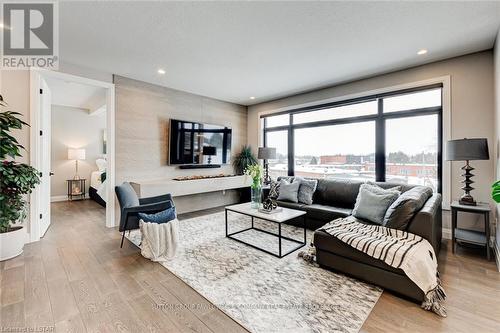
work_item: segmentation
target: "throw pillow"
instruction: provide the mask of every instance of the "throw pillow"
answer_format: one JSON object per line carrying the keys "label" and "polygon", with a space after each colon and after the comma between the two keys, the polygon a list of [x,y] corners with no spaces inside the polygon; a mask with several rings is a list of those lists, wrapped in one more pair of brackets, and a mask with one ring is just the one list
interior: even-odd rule
{"label": "throw pillow", "polygon": [[270,188],[268,197],[274,200],[276,200],[279,196],[279,194],[280,182],[271,181]]}
{"label": "throw pillow", "polygon": [[300,183],[298,195],[298,201],[305,204],[310,205],[313,203],[313,196],[317,186],[318,182],[317,180],[313,179],[305,179],[301,177],[295,177],[294,182],[299,181]]}
{"label": "throw pillow", "polygon": [[138,217],[145,222],[151,222],[160,224],[165,223],[166,223],[175,219],[176,218],[176,214],[175,207],[171,207],[163,211],[157,212],[159,213],[150,214],[142,213],[138,213]]}
{"label": "throw pillow", "polygon": [[399,196],[400,192],[396,190],[385,190],[377,186],[366,184],[362,184],[360,188],[352,214],[354,217],[382,225],[387,210],[391,205]]}
{"label": "throw pillow", "polygon": [[298,202],[298,193],[300,185],[300,182],[288,182],[287,180],[283,179],[280,182],[280,186],[278,200],[283,201],[288,201],[296,203]]}
{"label": "throw pillow", "polygon": [[388,209],[384,218],[383,225],[389,228],[404,230],[406,229],[410,221],[413,217],[424,205],[427,200],[431,197],[433,193],[431,188],[424,186],[417,186],[401,194],[398,198]]}

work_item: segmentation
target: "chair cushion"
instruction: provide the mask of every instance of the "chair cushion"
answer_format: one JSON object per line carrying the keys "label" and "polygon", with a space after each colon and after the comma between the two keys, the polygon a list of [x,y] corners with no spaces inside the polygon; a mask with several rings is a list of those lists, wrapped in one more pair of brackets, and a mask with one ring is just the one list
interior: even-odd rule
{"label": "chair cushion", "polygon": [[433,192],[431,188],[424,186],[417,186],[401,194],[391,205],[387,210],[384,218],[383,225],[390,228],[404,230],[406,229],[410,221],[413,217],[424,205],[428,199],[432,196]]}
{"label": "chair cushion", "polygon": [[319,230],[314,233],[314,241],[315,247],[319,250],[326,251],[349,259],[358,262],[373,266],[402,275],[404,275],[404,273],[401,269],[397,269],[390,266],[380,260],[375,259],[364,253],[348,245],[334,237],[322,230]]}
{"label": "chair cushion", "polygon": [[175,219],[176,218],[176,214],[175,207],[172,207],[154,214],[138,213],[138,217],[145,222],[151,222],[160,224],[165,223],[166,223]]}
{"label": "chair cushion", "polygon": [[381,188],[376,185],[368,184],[362,184],[360,187],[359,193],[357,197],[355,206],[353,210],[352,215],[358,218],[382,225],[384,221],[384,217],[387,210],[391,205],[399,196],[400,192],[396,190],[386,190]]}
{"label": "chair cushion", "polygon": [[117,195],[119,203],[122,208],[138,206],[139,204],[139,200],[137,195],[135,191],[132,186],[128,182],[124,182],[122,185],[118,186],[115,187],[115,191]]}
{"label": "chair cushion", "polygon": [[307,213],[307,217],[310,218],[329,222],[334,220],[338,218],[346,217],[352,214],[352,210],[348,208],[336,207],[318,204],[313,204],[311,205],[304,205],[303,208]]}

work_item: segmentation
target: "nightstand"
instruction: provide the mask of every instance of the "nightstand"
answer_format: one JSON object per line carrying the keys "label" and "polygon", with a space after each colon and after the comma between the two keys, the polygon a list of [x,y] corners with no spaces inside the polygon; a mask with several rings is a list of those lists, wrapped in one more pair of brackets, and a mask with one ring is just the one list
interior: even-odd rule
{"label": "nightstand", "polygon": [[68,201],[72,201],[75,196],[79,199],[85,199],[86,191],[86,179],[68,179],[70,180],[66,180],[67,184],[67,191]]}
{"label": "nightstand", "polygon": [[[457,200],[451,203],[452,221],[452,251],[454,254],[457,241],[470,244],[481,245],[486,247],[487,259],[490,260],[490,249],[489,244],[490,234],[489,215],[491,210],[489,205],[484,203],[479,203],[475,206],[459,204]],[[457,220],[458,212],[465,212],[479,214],[483,216],[484,220],[484,232],[472,230],[457,228]]]}

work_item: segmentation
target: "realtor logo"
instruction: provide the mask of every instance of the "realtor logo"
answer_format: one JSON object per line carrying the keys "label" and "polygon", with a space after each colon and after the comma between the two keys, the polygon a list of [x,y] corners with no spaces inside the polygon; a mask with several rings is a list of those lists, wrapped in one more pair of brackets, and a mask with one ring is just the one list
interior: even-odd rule
{"label": "realtor logo", "polygon": [[11,69],[26,69],[30,67],[37,67],[53,69],[57,69],[58,63],[58,10],[56,2],[35,2],[31,3],[23,2],[8,2],[2,4],[2,52],[1,67]]}

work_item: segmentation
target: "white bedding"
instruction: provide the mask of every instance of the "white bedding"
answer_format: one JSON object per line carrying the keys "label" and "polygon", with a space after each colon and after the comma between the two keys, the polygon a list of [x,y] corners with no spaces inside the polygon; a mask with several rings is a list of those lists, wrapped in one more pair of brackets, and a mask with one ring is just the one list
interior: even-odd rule
{"label": "white bedding", "polygon": [[104,172],[99,171],[95,171],[91,173],[90,186],[96,189],[99,189],[99,187],[101,184],[101,174]]}
{"label": "white bedding", "polygon": [[98,194],[106,203],[107,199],[107,191],[106,180],[103,182],[101,182],[101,176],[103,172],[104,171],[95,171],[91,173],[90,186],[96,189]]}

